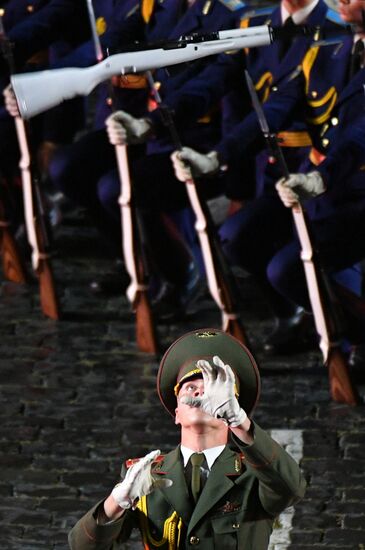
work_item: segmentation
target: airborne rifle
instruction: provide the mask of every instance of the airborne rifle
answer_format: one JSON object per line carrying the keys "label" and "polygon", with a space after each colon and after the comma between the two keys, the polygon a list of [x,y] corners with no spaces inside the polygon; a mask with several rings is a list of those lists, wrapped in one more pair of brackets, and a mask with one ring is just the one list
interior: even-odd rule
{"label": "airborne rifle", "polygon": [[[237,310],[236,297],[240,294],[236,281],[223,253],[207,204],[199,195],[199,187],[191,176],[185,183],[187,194],[196,218],[195,226],[200,243],[202,252],[209,289],[212,297],[221,311],[222,317],[222,329],[236,338],[245,345],[248,345],[248,340]],[[163,103],[150,71],[148,71],[147,76],[152,91],[162,117],[163,122],[170,134],[171,140],[176,150],[181,150],[182,146],[171,111],[168,106]]]}
{"label": "airborne rifle", "polygon": [[[267,24],[249,28],[218,31],[205,34],[194,34],[185,36],[178,40],[160,42],[153,44],[140,44],[129,47],[129,51],[112,55],[95,65],[87,68],[66,68],[13,75],[11,82],[17,99],[20,112],[23,119],[28,119],[44,111],[78,95],[88,95],[100,82],[105,81],[115,75],[136,73],[191,61],[224,52],[268,45],[287,36],[288,33],[297,35],[312,36],[316,41],[323,37],[323,31],[320,27],[296,26],[292,29],[286,29],[282,27],[272,27]],[[351,28],[345,27],[340,33],[352,32]]]}
{"label": "airborne rifle", "polygon": [[[341,317],[336,300],[333,294],[330,281],[321,264],[319,254],[313,247],[313,240],[310,234],[310,226],[304,210],[299,202],[292,207],[292,214],[301,247],[301,257],[305,273],[309,296],[313,312],[316,329],[320,339],[319,346],[322,352],[324,364],[328,367],[330,390],[331,397],[335,401],[354,405],[358,404],[358,396],[350,378],[347,361],[340,347],[340,331],[339,321]],[[246,80],[254,108],[257,114],[262,133],[266,141],[271,156],[278,164],[285,179],[289,179],[289,171],[276,135],[271,133],[264,113],[249,73],[245,71]]]}
{"label": "airborne rifle", "polygon": [[[126,292],[136,317],[136,340],[138,348],[142,351],[149,353],[158,354],[159,346],[151,307],[148,295],[148,287],[146,281],[145,259],[143,254],[141,233],[142,229],[137,219],[138,214],[132,203],[132,185],[128,162],[127,147],[123,145],[116,145],[115,150],[119,177],[121,184],[121,192],[119,198],[119,202],[121,209],[123,251],[126,268],[131,280]],[[103,53],[95,25],[95,18],[92,0],[86,0],[96,57],[100,64],[103,58]],[[113,106],[113,92],[110,82],[110,96]]]}
{"label": "airborne rifle", "polygon": [[[46,316],[56,320],[60,318],[60,313],[58,299],[55,288],[54,278],[49,256],[49,234],[42,195],[34,159],[31,155],[30,151],[27,128],[24,119],[19,116],[14,118],[20,153],[20,159],[19,166],[21,173],[25,221],[28,240],[32,250],[32,266],[39,279],[41,309]],[[11,76],[14,72],[14,62],[11,42],[6,37],[0,16],[0,41],[3,54],[8,63]]]}

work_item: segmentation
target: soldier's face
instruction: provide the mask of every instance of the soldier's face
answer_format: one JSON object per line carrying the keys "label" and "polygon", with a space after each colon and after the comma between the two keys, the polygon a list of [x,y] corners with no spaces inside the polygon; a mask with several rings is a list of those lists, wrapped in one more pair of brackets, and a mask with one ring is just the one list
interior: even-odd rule
{"label": "soldier's face", "polygon": [[197,407],[193,407],[182,402],[181,399],[186,396],[193,397],[201,397],[204,393],[204,381],[198,378],[183,383],[179,392],[177,402],[177,407],[175,410],[175,423],[180,424],[183,429],[192,428],[195,430],[200,428],[204,431],[208,427],[226,431],[227,429],[226,425],[220,420],[209,415]]}
{"label": "soldier's face", "polygon": [[362,16],[362,11],[365,10],[365,0],[339,0],[339,11],[340,15],[344,22],[362,27],[363,23]]}

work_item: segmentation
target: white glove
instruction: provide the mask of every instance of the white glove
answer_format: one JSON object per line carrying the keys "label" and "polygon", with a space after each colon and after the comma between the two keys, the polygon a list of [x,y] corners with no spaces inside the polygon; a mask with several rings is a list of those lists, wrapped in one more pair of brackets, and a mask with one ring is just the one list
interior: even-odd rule
{"label": "white glove", "polygon": [[314,171],[307,174],[291,174],[288,179],[282,178],[276,183],[276,188],[281,199],[284,205],[289,208],[293,206],[297,203],[304,200],[315,197],[325,191],[325,185],[320,173],[318,171]]}
{"label": "white glove", "polygon": [[144,143],[151,132],[151,124],[147,119],[141,118],[136,118],[123,111],[117,111],[110,115],[106,120],[106,128],[109,140],[112,145],[118,145]]}
{"label": "white glove", "polygon": [[10,83],[8,86],[4,88],[3,93],[4,98],[5,106],[10,115],[14,117],[20,116],[20,113],[18,107],[17,101],[12,87]]}
{"label": "white glove", "polygon": [[217,153],[213,151],[207,154],[201,154],[188,147],[184,147],[179,151],[175,151],[170,155],[177,180],[184,182],[195,177],[210,176],[217,172],[220,167]]}
{"label": "white glove", "polygon": [[200,408],[208,414],[216,418],[222,418],[230,427],[236,427],[242,424],[248,416],[240,406],[235,394],[235,376],[230,366],[225,364],[218,356],[213,356],[213,366],[207,360],[201,360],[197,361],[197,367],[201,369],[204,382],[204,392],[203,396],[192,397],[188,396],[182,396],[181,402],[191,406]]}
{"label": "white glove", "polygon": [[114,499],[120,507],[124,509],[133,508],[140,497],[148,495],[155,489],[165,487],[170,487],[173,482],[169,479],[153,479],[151,472],[151,465],[155,458],[161,453],[158,449],[149,453],[144,457],[128,469],[127,473],[123,481],[115,486],[111,494]]}

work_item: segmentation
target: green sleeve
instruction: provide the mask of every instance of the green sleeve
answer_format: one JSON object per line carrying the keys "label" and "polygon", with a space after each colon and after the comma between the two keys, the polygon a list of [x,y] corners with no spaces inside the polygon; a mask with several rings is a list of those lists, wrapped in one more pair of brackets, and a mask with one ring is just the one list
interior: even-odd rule
{"label": "green sleeve", "polygon": [[118,547],[115,542],[121,542],[127,539],[133,526],[133,512],[127,511],[118,520],[103,524],[97,524],[97,517],[100,507],[104,504],[104,500],[98,503],[81,518],[70,531],[68,539],[71,550],[111,550]]}
{"label": "green sleeve", "polygon": [[289,506],[292,505],[303,497],[305,492],[306,482],[296,461],[275,441],[261,428],[251,420],[254,441],[251,445],[247,445],[232,434],[235,443],[244,455],[244,463],[248,471],[254,475],[259,481],[259,497],[262,505],[267,512],[275,516]]}

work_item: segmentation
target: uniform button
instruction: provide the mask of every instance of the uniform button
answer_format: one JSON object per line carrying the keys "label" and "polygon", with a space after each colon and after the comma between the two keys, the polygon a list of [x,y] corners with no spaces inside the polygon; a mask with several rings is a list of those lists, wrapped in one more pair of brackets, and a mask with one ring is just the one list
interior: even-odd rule
{"label": "uniform button", "polygon": [[232,528],[237,529],[241,528],[240,527],[240,524],[238,523],[233,523],[232,526]]}
{"label": "uniform button", "polygon": [[200,539],[199,538],[195,536],[191,536],[189,540],[189,543],[192,545],[198,545],[200,543]]}
{"label": "uniform button", "polygon": [[318,92],[316,91],[312,91],[311,93],[312,97],[316,98],[318,96]]}
{"label": "uniform button", "polygon": [[328,147],[329,143],[329,139],[325,138],[323,140],[322,138],[322,143],[323,147]]}
{"label": "uniform button", "polygon": [[331,120],[332,126],[337,126],[339,121],[337,117],[333,117]]}
{"label": "uniform button", "polygon": [[3,17],[5,14],[5,10],[6,9],[2,8],[0,10],[0,17]]}
{"label": "uniform button", "polygon": [[271,89],[273,90],[271,91],[275,91],[274,92],[278,90],[277,86],[273,86]]}
{"label": "uniform button", "polygon": [[30,5],[27,5],[27,10],[30,14],[31,13],[34,11],[34,6],[32,4],[28,4]]}

